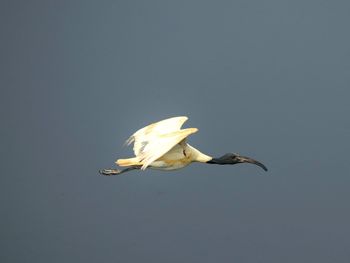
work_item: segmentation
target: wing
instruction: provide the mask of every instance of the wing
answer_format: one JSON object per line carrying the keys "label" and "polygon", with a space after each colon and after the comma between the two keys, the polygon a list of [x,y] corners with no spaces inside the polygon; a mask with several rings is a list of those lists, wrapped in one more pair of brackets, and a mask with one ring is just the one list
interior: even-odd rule
{"label": "wing", "polygon": [[176,145],[186,138],[190,135],[198,131],[198,128],[189,128],[180,130],[169,133],[159,135],[156,139],[152,139],[144,142],[137,157],[143,164],[141,168],[143,170],[147,168],[150,164],[162,156],[170,150]]}
{"label": "wing", "polygon": [[188,119],[186,116],[181,116],[179,117],[175,117],[163,120],[149,125],[135,132],[127,141],[128,145],[134,142],[134,146],[133,149],[136,156],[139,156],[144,150],[147,144],[151,141],[158,140],[159,136],[162,135],[174,132],[179,131],[184,122]]}

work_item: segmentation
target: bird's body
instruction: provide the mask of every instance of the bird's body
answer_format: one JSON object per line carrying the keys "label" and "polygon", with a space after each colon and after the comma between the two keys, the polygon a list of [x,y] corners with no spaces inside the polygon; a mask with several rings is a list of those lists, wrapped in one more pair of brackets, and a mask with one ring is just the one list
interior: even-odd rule
{"label": "bird's body", "polygon": [[261,163],[247,157],[243,157],[236,154],[227,154],[219,158],[214,158],[203,153],[191,146],[187,142],[187,137],[192,134],[197,132],[198,128],[191,128],[181,129],[181,127],[188,118],[184,116],[167,119],[151,124],[135,132],[127,141],[128,145],[134,142],[134,149],[135,157],[124,159],[117,159],[116,164],[123,167],[129,167],[123,170],[107,169],[99,171],[105,175],[112,175],[135,169],[139,169],[143,170],[147,168],[162,170],[175,170],[185,167],[193,162],[224,164],[233,164],[243,162],[248,162],[256,164],[267,170]]}
{"label": "bird's body", "polygon": [[173,170],[182,168],[193,162],[200,161],[208,161],[212,158],[202,153],[187,143],[187,137],[199,130],[195,128],[180,129],[182,125],[188,118],[186,117],[174,117],[147,126],[134,133],[128,140],[128,144],[134,142],[134,148],[135,157],[127,159],[119,159],[115,162],[120,166],[129,166],[136,165],[141,166],[141,169],[146,169],[147,167],[162,170]]}
{"label": "bird's body", "polygon": [[[149,168],[160,170],[174,170],[182,168],[188,165],[193,162],[208,161],[212,159],[211,157],[204,154],[200,152],[196,149],[188,144],[184,141],[178,144],[177,144],[170,150],[162,156],[156,160],[151,163],[148,167]],[[137,158],[124,159],[120,159],[115,162],[120,166],[124,166],[137,165],[142,166],[144,163]]]}

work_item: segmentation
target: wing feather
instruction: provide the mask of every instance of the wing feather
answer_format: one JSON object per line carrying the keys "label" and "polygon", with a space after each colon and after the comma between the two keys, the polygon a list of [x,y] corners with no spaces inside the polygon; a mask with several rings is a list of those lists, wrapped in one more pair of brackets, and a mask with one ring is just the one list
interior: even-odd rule
{"label": "wing feather", "polygon": [[188,119],[186,116],[182,116],[178,117],[175,117],[163,120],[149,125],[136,131],[126,142],[129,146],[134,141],[134,145],[133,149],[136,156],[141,155],[144,151],[146,147],[148,147],[149,142],[158,140],[161,135],[168,134],[174,132],[179,131],[184,122]]}
{"label": "wing feather", "polygon": [[147,168],[151,163],[158,159],[172,149],[176,145],[186,138],[190,135],[198,131],[198,128],[188,128],[186,129],[180,130],[160,135],[155,139],[148,140],[146,145],[144,146],[143,151],[138,154],[137,156],[142,164],[143,164],[141,168],[143,170]]}

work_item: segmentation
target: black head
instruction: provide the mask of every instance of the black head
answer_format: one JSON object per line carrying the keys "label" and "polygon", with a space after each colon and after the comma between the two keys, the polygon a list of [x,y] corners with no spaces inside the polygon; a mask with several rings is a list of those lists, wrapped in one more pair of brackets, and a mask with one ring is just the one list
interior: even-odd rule
{"label": "black head", "polygon": [[214,158],[210,161],[208,163],[220,164],[221,165],[232,164],[230,165],[241,163],[249,163],[254,164],[259,166],[266,171],[267,171],[267,168],[261,163],[251,158],[243,156],[241,156],[235,153],[228,153],[218,158]]}

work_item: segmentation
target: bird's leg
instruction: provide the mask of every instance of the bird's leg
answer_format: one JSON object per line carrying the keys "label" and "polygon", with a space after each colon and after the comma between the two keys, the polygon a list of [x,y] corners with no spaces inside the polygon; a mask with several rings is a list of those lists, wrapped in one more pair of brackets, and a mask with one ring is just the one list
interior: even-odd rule
{"label": "bird's leg", "polygon": [[128,167],[124,169],[120,170],[116,169],[105,169],[99,170],[99,172],[101,175],[110,176],[114,175],[118,175],[122,173],[137,169],[140,169],[140,166],[132,166]]}

